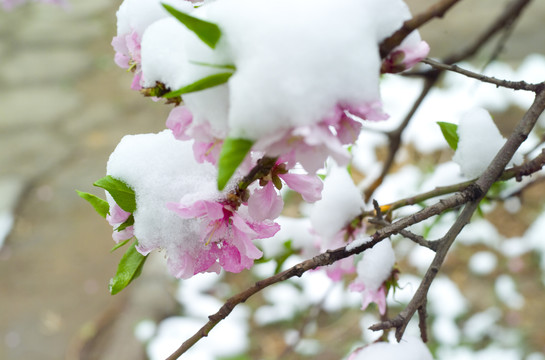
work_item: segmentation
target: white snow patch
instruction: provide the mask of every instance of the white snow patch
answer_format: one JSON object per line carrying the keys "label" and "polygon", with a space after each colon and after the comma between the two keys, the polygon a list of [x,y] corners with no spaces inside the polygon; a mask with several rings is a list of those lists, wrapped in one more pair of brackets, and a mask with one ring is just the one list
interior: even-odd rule
{"label": "white snow patch", "polygon": [[520,309],[524,306],[525,302],[524,298],[516,289],[516,284],[512,277],[504,274],[500,276],[496,279],[495,286],[495,290],[498,297],[504,304],[513,309]]}
{"label": "white snow patch", "polygon": [[469,268],[474,274],[479,275],[487,275],[495,270],[498,262],[497,256],[493,253],[488,251],[481,251],[476,253],[470,258],[469,263]]}

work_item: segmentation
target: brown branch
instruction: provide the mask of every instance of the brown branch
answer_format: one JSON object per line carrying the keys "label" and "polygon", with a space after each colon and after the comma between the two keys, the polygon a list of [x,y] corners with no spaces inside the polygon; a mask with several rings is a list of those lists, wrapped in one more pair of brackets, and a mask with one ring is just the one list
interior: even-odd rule
{"label": "brown branch", "polygon": [[[463,191],[476,181],[476,179],[466,181],[451,185],[439,187],[424,193],[401,199],[391,203],[380,206],[380,209],[382,213],[386,212],[387,215],[400,208],[407,206],[413,205],[441,196]],[[514,178],[518,181],[521,181],[523,177],[533,174],[541,170],[545,164],[545,148],[538,156],[524,164],[510,168],[505,170],[499,178],[498,181],[506,181]],[[370,211],[365,211],[356,218],[360,221],[367,217],[376,217],[377,213],[375,209]]]}
{"label": "brown branch", "polygon": [[421,335],[421,338],[423,342],[427,342],[428,340],[427,331],[427,327],[426,323],[427,315],[426,307],[427,299],[426,301],[423,305],[418,308],[419,322],[419,327]]}
{"label": "brown branch", "polygon": [[[307,271],[320,267],[330,265],[339,260],[362,252],[372,247],[385,238],[395,234],[400,233],[406,228],[448,210],[453,209],[470,202],[474,203],[484,195],[480,186],[464,185],[457,184],[459,192],[428,207],[416,213],[401,219],[378,230],[371,237],[371,241],[362,244],[354,247],[350,246],[327,251],[300,263],[285,271],[255,283],[252,287],[228,299],[218,312],[210,316],[208,322],[197,332],[183,343],[181,347],[166,360],[175,360],[202,338],[207,336],[210,331],[222,320],[229,315],[235,306],[248,300],[251,296],[269,286],[293,277],[300,277]],[[385,328],[398,327],[403,321],[400,314],[396,320],[390,320],[382,323]],[[545,107],[545,96],[542,92],[540,96],[541,106]],[[415,311],[424,304],[425,299],[420,299],[419,306],[415,306]],[[438,193],[447,189],[453,190],[454,186],[441,188]],[[430,267],[433,274],[440,267]],[[515,177],[517,172],[511,171],[510,176]],[[536,109],[531,113],[537,118]],[[444,248],[444,240],[440,245]],[[433,278],[429,278],[430,285]],[[536,106],[532,105],[531,111]]]}
{"label": "brown branch", "polygon": [[401,219],[388,226],[378,230],[374,234],[370,236],[370,241],[354,246],[349,245],[333,250],[329,250],[314,257],[298,264],[285,271],[255,283],[252,287],[228,299],[218,312],[210,316],[208,323],[183,343],[181,347],[166,360],[175,360],[202,338],[207,336],[210,331],[222,320],[229,315],[236,305],[246,301],[251,296],[269,286],[293,277],[300,277],[307,271],[320,267],[330,265],[337,261],[353,255],[358,254],[372,247],[384,239],[392,235],[409,226],[413,225],[433,216],[437,215],[447,210],[455,208],[474,200],[483,195],[475,188],[470,186],[463,191],[443,200],[416,213]]}
{"label": "brown branch", "polygon": [[484,45],[497,33],[520,16],[522,12],[531,1],[532,0],[514,0],[509,4],[498,18],[492,23],[490,27],[486,30],[477,38],[475,42],[460,52],[452,54],[444,59],[443,62],[447,64],[453,64],[459,62],[475,55],[483,45]]}
{"label": "brown branch", "polygon": [[503,80],[492,77],[487,76],[464,69],[456,65],[450,65],[446,64],[427,58],[423,60],[422,59],[422,63],[428,64],[436,69],[450,71],[455,72],[480,81],[493,84],[499,87],[503,87],[515,90],[522,90],[531,91],[536,93],[541,91],[545,87],[545,83],[535,84],[529,84],[523,81],[513,81]]}
{"label": "brown branch", "polygon": [[461,0],[443,0],[432,6],[424,12],[415,16],[411,19],[404,22],[402,27],[389,37],[384,40],[380,45],[380,57],[383,59],[396,47],[402,43],[402,42],[409,34],[434,18],[441,18],[453,6]]}
{"label": "brown branch", "polygon": [[375,191],[383,181],[393,164],[397,153],[401,145],[401,138],[404,131],[412,118],[428,94],[435,84],[437,77],[427,77],[424,86],[419,96],[406,116],[398,128],[385,134],[389,137],[389,146],[388,157],[383,165],[381,174],[364,192],[364,199],[367,203]]}
{"label": "brown branch", "polygon": [[396,328],[396,339],[400,341],[408,323],[418,309],[425,306],[428,291],[431,284],[439,270],[451,246],[462,229],[470,220],[478,205],[479,200],[484,196],[493,183],[499,179],[508,163],[516,151],[525,140],[535,125],[539,116],[545,110],[545,90],[541,90],[537,95],[532,105],[519,123],[483,174],[476,180],[475,184],[469,187],[474,189],[475,198],[468,202],[453,225],[441,240],[435,256],[415,294],[405,309],[394,319],[376,324],[369,328],[374,331],[392,328]]}
{"label": "brown branch", "polygon": [[[431,89],[436,83],[443,71],[443,70],[434,69],[421,73],[404,73],[404,75],[422,75],[427,80],[419,97],[415,102],[403,121],[397,129],[386,134],[389,138],[390,145],[389,146],[388,157],[382,169],[381,175],[365,190],[364,195],[366,202],[370,199],[375,190],[381,185],[393,164],[397,153],[400,147],[402,133],[405,129],[415,113]],[[463,50],[452,54],[446,57],[442,63],[450,65],[463,60],[476,54],[479,49],[484,45],[498,32],[516,20],[531,0],[515,0],[507,6],[499,17],[470,45]]]}

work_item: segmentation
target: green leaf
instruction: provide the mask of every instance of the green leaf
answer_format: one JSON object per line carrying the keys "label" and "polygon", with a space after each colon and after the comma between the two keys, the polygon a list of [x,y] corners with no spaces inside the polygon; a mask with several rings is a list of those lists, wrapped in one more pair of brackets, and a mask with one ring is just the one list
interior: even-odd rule
{"label": "green leaf", "polygon": [[229,64],[220,65],[216,64],[209,63],[196,61],[188,61],[191,63],[197,65],[215,68],[229,70],[236,71],[236,69],[235,65]]}
{"label": "green leaf", "polygon": [[117,244],[110,250],[110,252],[114,252],[116,250],[120,248],[129,242],[132,238],[128,239]]}
{"label": "green leaf", "polygon": [[459,138],[457,132],[458,125],[446,122],[437,122],[437,123],[440,127],[442,133],[448,144],[452,149],[456,151],[459,140]]}
{"label": "green leaf", "polygon": [[135,279],[140,275],[145,261],[148,258],[139,253],[136,249],[137,241],[135,241],[128,249],[119,263],[116,275],[110,280],[110,292],[113,296],[118,293],[126,287]]}
{"label": "green leaf", "polygon": [[131,214],[127,219],[127,220],[118,226],[115,230],[116,231],[122,231],[128,227],[134,225],[134,216]]}
{"label": "green leaf", "polygon": [[162,3],[163,7],[191,31],[195,33],[203,42],[211,48],[214,49],[221,36],[221,31],[219,27],[215,24],[192,16],[186,13],[180,11],[176,9],[169,5]]}
{"label": "green leaf", "polygon": [[215,74],[209,76],[198,80],[193,83],[183,87],[175,91],[171,91],[163,96],[165,98],[171,98],[179,96],[185,94],[200,91],[220,85],[226,83],[233,74],[233,72],[224,72]]}
{"label": "green leaf", "polygon": [[122,210],[132,213],[136,210],[136,206],[135,193],[132,188],[122,181],[114,178],[112,176],[108,175],[94,183],[95,186],[105,189],[110,194]]}
{"label": "green leaf", "polygon": [[223,190],[227,183],[250,150],[254,142],[250,140],[239,138],[231,138],[227,137],[224,142],[220,154],[218,162],[218,189]]}
{"label": "green leaf", "polygon": [[109,211],[109,206],[108,202],[92,194],[76,190],[77,194],[82,198],[89,202],[94,208],[98,214],[105,218]]}

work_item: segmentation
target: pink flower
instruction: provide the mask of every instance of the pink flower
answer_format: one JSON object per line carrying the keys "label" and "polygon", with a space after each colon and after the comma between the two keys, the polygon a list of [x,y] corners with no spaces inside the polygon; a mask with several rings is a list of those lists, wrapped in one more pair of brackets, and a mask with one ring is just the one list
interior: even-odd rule
{"label": "pink flower", "polygon": [[176,139],[181,140],[185,140],[194,139],[193,148],[194,157],[199,163],[208,162],[216,166],[220,154],[223,141],[213,136],[210,124],[207,122],[195,125],[193,122],[193,117],[190,111],[184,106],[179,106],[172,109],[166,121],[166,125],[172,132]]}
{"label": "pink flower", "polygon": [[114,60],[119,67],[134,71],[134,77],[131,85],[131,89],[140,91],[141,87],[140,83],[142,74],[141,71],[141,41],[140,37],[136,31],[132,31],[131,33],[117,36],[113,38],[111,44],[115,52]]}
{"label": "pink flower", "polygon": [[[336,281],[341,281],[345,275],[351,274],[355,273],[356,269],[354,265],[354,258],[351,256],[336,262],[329,266],[325,268],[326,273],[331,280]],[[347,243],[345,239],[346,238],[347,230],[343,229],[336,234],[333,239],[326,244],[322,244],[322,251],[329,249],[333,249],[341,247],[346,245]],[[359,232],[364,230],[357,229],[354,233]]]}
{"label": "pink flower", "polygon": [[[201,242],[202,246],[197,253],[186,259],[193,259],[193,274],[206,271],[218,264],[227,271],[237,273],[252,266],[254,260],[262,257],[262,252],[253,244],[252,240],[260,238],[267,238],[273,236],[279,229],[278,224],[268,221],[256,223],[248,221],[242,217],[228,205],[212,201],[200,200],[188,206],[178,203],[171,203],[167,205],[170,210],[175,211],[181,218],[197,218],[201,220]],[[181,269],[181,273],[187,275],[187,269]]]}
{"label": "pink flower", "polygon": [[[300,163],[311,175],[323,167],[326,160],[330,155],[340,166],[348,164],[350,156],[344,145],[354,143],[358,137],[362,124],[348,116],[346,111],[363,119],[370,120],[383,120],[389,117],[382,112],[382,103],[378,101],[368,102],[361,104],[340,104],[334,107],[321,122],[311,125],[300,126],[280,132],[265,139],[259,139],[254,146],[254,150],[263,151],[269,156],[283,156]],[[294,165],[290,163],[290,167]]]}
{"label": "pink flower", "polygon": [[362,296],[362,305],[361,310],[365,310],[371,302],[376,303],[379,309],[380,314],[384,315],[386,311],[386,299],[385,286],[383,285],[379,288],[375,290],[366,288],[364,284],[356,280],[349,285],[349,290],[357,292],[361,292]]}
{"label": "pink flower", "polygon": [[189,135],[185,134],[192,123],[193,117],[190,111],[184,106],[177,106],[171,110],[166,121],[166,127],[170,129],[176,139],[181,140],[188,140],[191,138]]}
{"label": "pink flower", "polygon": [[106,215],[106,219],[110,225],[114,228],[112,235],[113,240],[117,243],[132,238],[134,235],[134,227],[131,225],[120,231],[115,230],[128,219],[131,213],[127,212],[122,209],[116,204],[110,207],[109,213]]}
{"label": "pink flower", "polygon": [[285,173],[287,174],[278,174],[278,177],[282,179],[286,184],[289,188],[301,194],[304,200],[310,203],[315,202],[321,199],[321,193],[323,189],[323,182],[317,175]]}
{"label": "pink flower", "polygon": [[395,73],[404,71],[411,68],[427,56],[430,50],[429,46],[426,42],[421,40],[419,36],[410,36],[402,42],[402,44],[392,51],[383,61],[381,68],[381,73]]}
{"label": "pink flower", "polygon": [[262,221],[266,219],[276,219],[280,214],[284,205],[282,197],[278,194],[272,181],[269,181],[266,185],[261,188],[255,190],[249,198],[248,203],[248,211],[252,218],[258,221]]}
{"label": "pink flower", "polygon": [[366,309],[372,301],[378,305],[380,313],[384,314],[386,310],[386,292],[385,283],[392,275],[392,270],[395,263],[395,255],[391,243],[389,239],[385,239],[371,248],[366,250],[357,265],[357,277],[349,286],[349,290],[361,292],[362,296],[362,310]]}
{"label": "pink flower", "polygon": [[282,187],[281,180],[291,189],[301,194],[304,200],[308,202],[314,202],[321,199],[321,192],[323,188],[323,183],[319,177],[315,175],[288,173],[289,162],[295,163],[285,156],[278,159],[270,173],[259,181],[260,186],[254,190],[248,201],[248,211],[252,218],[258,221],[262,221],[266,219],[272,220],[278,217],[283,209],[284,203],[281,195],[277,192],[276,187],[279,191]]}

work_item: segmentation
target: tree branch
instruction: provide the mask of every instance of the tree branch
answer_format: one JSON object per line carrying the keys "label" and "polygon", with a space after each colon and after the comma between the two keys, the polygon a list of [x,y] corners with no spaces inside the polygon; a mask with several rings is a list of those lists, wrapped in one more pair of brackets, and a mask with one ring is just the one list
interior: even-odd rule
{"label": "tree branch", "polygon": [[[380,185],[394,163],[395,157],[401,145],[401,137],[403,132],[408,125],[414,114],[430,91],[436,83],[443,71],[443,70],[434,69],[421,73],[403,73],[407,76],[412,75],[423,75],[426,81],[419,97],[403,121],[397,129],[386,134],[389,138],[390,144],[388,153],[388,157],[382,169],[381,175],[364,191],[365,200],[368,201],[374,192]],[[515,0],[506,7],[502,13],[473,43],[463,50],[446,57],[442,63],[450,65],[463,60],[476,54],[479,49],[484,45],[498,32],[516,20],[531,0]]]}
{"label": "tree branch", "polygon": [[436,69],[450,71],[455,72],[480,81],[493,84],[499,87],[503,87],[515,90],[522,90],[531,91],[536,93],[541,91],[545,87],[545,83],[535,84],[529,84],[523,81],[513,81],[503,80],[492,77],[487,76],[464,69],[456,65],[452,65],[444,64],[440,62],[427,58],[420,62],[430,65]]}
{"label": "tree branch", "polygon": [[475,198],[469,201],[453,225],[441,240],[435,256],[415,294],[405,309],[394,319],[376,324],[369,328],[375,331],[396,328],[396,339],[400,341],[407,326],[416,311],[425,305],[429,288],[432,282],[439,270],[451,246],[462,229],[470,220],[480,201],[494,182],[498,180],[506,166],[516,151],[527,137],[535,125],[539,116],[545,108],[545,90],[541,90],[537,95],[532,105],[523,117],[513,132],[484,173],[476,180],[475,184],[468,188],[474,187]]}
{"label": "tree branch", "polygon": [[412,32],[432,19],[437,17],[440,18],[453,6],[461,0],[444,0],[432,6],[426,11],[413,17],[413,18],[404,22],[402,27],[389,37],[384,40],[380,45],[380,55],[383,60],[395,47],[401,44],[404,39]]}

